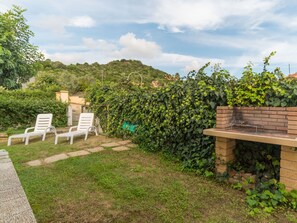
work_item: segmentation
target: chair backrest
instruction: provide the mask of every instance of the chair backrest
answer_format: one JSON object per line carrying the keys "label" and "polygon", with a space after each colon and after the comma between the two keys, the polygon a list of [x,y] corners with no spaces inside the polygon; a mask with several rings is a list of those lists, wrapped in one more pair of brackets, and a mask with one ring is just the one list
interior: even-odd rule
{"label": "chair backrest", "polygon": [[94,113],[81,113],[79,119],[77,130],[79,131],[83,130],[82,131],[88,130],[89,127],[93,126],[94,117]]}
{"label": "chair backrest", "polygon": [[49,114],[51,113],[47,114],[38,114],[37,117],[35,126],[34,131],[35,132],[41,132],[45,130],[49,127],[51,126],[52,122],[52,120],[53,114]]}

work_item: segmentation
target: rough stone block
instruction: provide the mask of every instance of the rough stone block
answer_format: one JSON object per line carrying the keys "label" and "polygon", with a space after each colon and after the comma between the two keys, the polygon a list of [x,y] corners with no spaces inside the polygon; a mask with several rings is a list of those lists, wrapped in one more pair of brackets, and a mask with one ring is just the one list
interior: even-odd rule
{"label": "rough stone block", "polygon": [[64,160],[70,157],[68,156],[64,153],[61,154],[55,155],[45,158],[44,161],[46,163],[52,163],[57,161]]}
{"label": "rough stone block", "polygon": [[121,145],[125,145],[131,143],[131,140],[124,140],[122,141],[116,142]]}
{"label": "rough stone block", "polygon": [[[290,161],[297,162],[297,151],[283,151],[282,149],[281,154],[281,160],[286,160]],[[297,178],[297,174],[296,172],[296,176]]]}
{"label": "rough stone block", "polygon": [[287,178],[292,179],[295,180],[293,179],[297,180],[297,173],[296,171],[283,168],[280,168],[280,176],[284,177],[282,178]]}
{"label": "rough stone block", "polygon": [[286,178],[282,176],[280,176],[280,182],[286,185],[287,188],[288,186],[291,190],[292,188],[296,190],[297,188],[297,180]]}
{"label": "rough stone block", "polygon": [[130,144],[125,145],[130,148],[134,148],[138,146],[137,145],[132,143]]}
{"label": "rough stone block", "polygon": [[[234,149],[233,148],[229,149],[225,149],[216,145],[215,152],[216,150],[216,154],[218,157],[218,155],[222,156],[226,156],[230,155],[234,153]],[[235,146],[234,147],[235,149]]]}
{"label": "rough stone block", "polygon": [[83,156],[88,155],[91,153],[85,150],[78,150],[80,151],[68,152],[67,154],[68,156],[72,157]]}
{"label": "rough stone block", "polygon": [[86,150],[92,153],[100,152],[101,151],[106,150],[102,147],[94,147],[96,148],[91,148]]}
{"label": "rough stone block", "polygon": [[32,160],[34,161],[30,161],[26,163],[28,165],[33,167],[42,165],[42,164],[41,160]]}
{"label": "rough stone block", "polygon": [[109,142],[111,143],[106,143],[101,145],[101,146],[106,147],[113,147],[120,146],[120,144],[115,142]]}
{"label": "rough stone block", "polygon": [[216,172],[220,173],[224,173],[227,172],[227,165],[216,165]]}
{"label": "rough stone block", "polygon": [[111,149],[114,151],[124,151],[129,150],[131,149],[125,146],[118,146],[120,147],[115,147]]}
{"label": "rough stone block", "polygon": [[296,171],[296,177],[297,175],[297,162],[290,161],[281,159],[280,166],[282,168],[283,168]]}

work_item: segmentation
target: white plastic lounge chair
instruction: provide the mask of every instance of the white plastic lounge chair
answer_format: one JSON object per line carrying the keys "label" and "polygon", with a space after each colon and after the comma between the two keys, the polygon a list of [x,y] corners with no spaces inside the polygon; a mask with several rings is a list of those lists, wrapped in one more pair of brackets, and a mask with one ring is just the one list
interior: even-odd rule
{"label": "white plastic lounge chair", "polygon": [[[74,126],[69,129],[69,132],[58,134],[56,136],[55,140],[55,144],[59,143],[58,142],[58,138],[61,137],[66,137],[68,141],[70,137],[70,144],[73,144],[73,140],[74,136],[78,136],[85,135],[85,140],[87,139],[89,132],[95,132],[96,136],[98,135],[96,127],[93,125],[94,117],[94,113],[81,113],[79,119],[78,126]],[[77,129],[75,131],[71,131],[75,128]]]}
{"label": "white plastic lounge chair", "polygon": [[[8,139],[8,146],[12,145],[11,144],[11,140],[14,138],[22,138],[24,142],[25,140],[25,145],[28,145],[29,143],[29,138],[33,136],[42,136],[42,141],[44,141],[46,136],[46,133],[52,132],[56,133],[55,127],[51,125],[53,115],[51,114],[38,114],[37,117],[35,127],[26,128],[25,133],[21,134],[11,135]],[[31,130],[33,129],[32,133],[28,131]]]}

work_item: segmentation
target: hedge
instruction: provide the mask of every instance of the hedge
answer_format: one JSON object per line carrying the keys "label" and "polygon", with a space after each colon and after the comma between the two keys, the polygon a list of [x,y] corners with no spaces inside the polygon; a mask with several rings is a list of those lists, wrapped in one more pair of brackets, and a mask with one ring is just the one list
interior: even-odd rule
{"label": "hedge", "polygon": [[14,127],[26,127],[31,126],[35,123],[37,115],[41,113],[53,113],[53,126],[61,126],[66,125],[67,121],[67,117],[66,113],[67,105],[61,102],[57,102],[52,94],[46,92],[30,91],[23,91],[19,90],[15,91],[8,91],[0,90],[0,129],[3,130]]}

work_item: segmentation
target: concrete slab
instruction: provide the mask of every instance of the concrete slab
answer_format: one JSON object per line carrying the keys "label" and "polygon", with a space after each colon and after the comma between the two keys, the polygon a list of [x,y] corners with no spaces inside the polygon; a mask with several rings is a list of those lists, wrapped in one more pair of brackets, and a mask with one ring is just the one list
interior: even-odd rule
{"label": "concrete slab", "polygon": [[118,146],[120,147],[115,147],[111,149],[114,151],[124,151],[129,150],[131,149],[125,146]]}
{"label": "concrete slab", "polygon": [[28,165],[33,167],[42,165],[42,164],[41,160],[32,160],[34,161],[30,161],[26,163]]}
{"label": "concrete slab", "polygon": [[114,147],[122,145],[121,144],[114,142],[109,142],[111,143],[107,143],[100,145],[103,147]]}
{"label": "concrete slab", "polygon": [[92,153],[100,152],[101,151],[106,150],[102,147],[94,147],[96,148],[91,148],[86,150]]}
{"label": "concrete slab", "polygon": [[67,155],[69,155],[71,157],[83,156],[88,155],[91,153],[85,150],[78,150],[80,151],[76,151],[67,153]]}
{"label": "concrete slab", "polygon": [[123,145],[130,144],[131,142],[131,140],[125,140],[117,142],[118,144]]}
{"label": "concrete slab", "polygon": [[0,157],[3,156],[7,157],[8,156],[8,152],[4,150],[0,150]]}
{"label": "concrete slab", "polygon": [[[22,187],[16,172],[14,168],[13,164],[9,158],[10,162],[5,161],[3,164],[4,159],[0,159],[0,222],[16,222],[33,223],[37,222],[35,218],[25,193]],[[6,152],[1,151],[1,155]]]}
{"label": "concrete slab", "polygon": [[56,155],[55,155],[48,157],[44,159],[44,162],[48,164],[51,163],[61,160],[64,160],[70,157],[68,156],[64,153]]}

